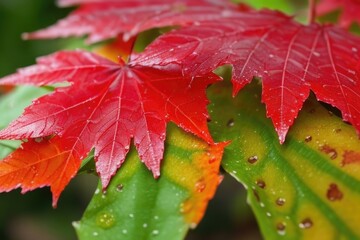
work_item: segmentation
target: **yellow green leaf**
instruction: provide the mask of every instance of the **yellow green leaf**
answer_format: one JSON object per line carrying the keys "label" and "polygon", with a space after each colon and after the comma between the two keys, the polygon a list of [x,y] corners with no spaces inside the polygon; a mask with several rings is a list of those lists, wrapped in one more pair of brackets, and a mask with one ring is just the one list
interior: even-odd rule
{"label": "yellow green leaf", "polygon": [[241,182],[248,190],[248,200],[258,220],[263,236],[268,239],[360,239],[360,233],[360,169],[360,141],[352,126],[345,123],[338,117],[327,110],[312,97],[305,104],[289,133],[284,144],[280,145],[272,124],[270,120],[266,118],[265,108],[261,101],[261,85],[255,82],[243,89],[236,98],[231,98],[231,86],[225,82],[211,88],[209,95],[212,102],[210,109],[212,120],[210,124],[211,131],[217,141],[231,140],[232,142],[225,150],[222,165],[226,171]]}
{"label": "yellow green leaf", "polygon": [[99,185],[92,200],[81,221],[74,224],[80,239],[123,239],[127,240],[142,239],[159,239],[170,240],[183,239],[189,228],[196,226],[203,216],[209,200],[212,198],[221,179],[219,172],[220,163],[225,143],[218,144],[211,146],[191,135],[170,124],[167,133],[166,148],[161,171],[161,176],[158,180],[154,179],[151,173],[140,161],[134,149],[132,149],[124,164],[113,179],[105,192],[101,192],[102,187]]}

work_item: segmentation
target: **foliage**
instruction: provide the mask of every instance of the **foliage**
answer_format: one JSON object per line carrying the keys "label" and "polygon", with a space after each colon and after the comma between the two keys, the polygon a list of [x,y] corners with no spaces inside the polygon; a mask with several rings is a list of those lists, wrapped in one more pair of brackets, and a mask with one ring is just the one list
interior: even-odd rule
{"label": "foliage", "polygon": [[[89,35],[87,42],[92,43],[112,38],[117,40],[96,53],[80,50],[58,52],[38,59],[36,64],[1,79],[1,85],[23,85],[46,86],[54,91],[37,99],[16,119],[0,132],[0,139],[24,140],[20,147],[0,161],[0,191],[9,191],[20,186],[23,192],[50,185],[53,195],[53,206],[56,206],[60,193],[81,168],[91,167],[92,159],[101,181],[93,200],[80,223],[75,224],[79,237],[85,239],[97,238],[99,234],[108,239],[121,231],[125,239],[141,238],[148,239],[156,235],[159,239],[183,238],[188,228],[193,227],[199,222],[219,181],[219,163],[225,147],[222,167],[249,188],[250,203],[258,219],[264,237],[275,239],[279,236],[305,238],[319,234],[326,229],[329,238],[340,236],[351,239],[360,234],[352,223],[358,219],[359,213],[354,217],[345,209],[358,199],[358,178],[356,165],[359,154],[359,140],[354,136],[353,129],[334,117],[326,117],[326,112],[314,99],[303,105],[312,90],[318,100],[327,103],[341,111],[343,120],[350,123],[360,133],[359,88],[360,68],[359,37],[337,26],[315,23],[316,14],[314,0],[309,3],[309,24],[303,25],[280,12],[269,10],[256,11],[247,6],[223,1],[171,1],[165,4],[157,0],[118,1],[112,0],[59,0],[60,6],[81,5],[74,12],[54,25],[42,30],[25,34],[24,38],[50,38]],[[134,50],[143,31],[166,26],[179,26],[157,38],[140,53]],[[233,67],[231,78],[235,100],[228,97],[230,90],[226,82],[219,84],[221,78],[212,72],[226,63]],[[254,78],[260,78],[263,87],[261,100],[266,106],[266,111],[261,110],[259,93],[254,83],[245,88]],[[158,180],[152,179],[136,160],[134,149],[129,153],[132,139],[140,159]],[[347,27],[350,21],[357,21],[352,12],[344,11],[343,15],[349,20],[339,22]],[[309,184],[315,175],[321,175],[324,180],[316,186]],[[209,98],[213,102],[210,106],[210,118],[206,108],[208,101],[205,91],[210,84]],[[270,127],[265,115],[271,119],[278,136]],[[179,126],[183,131],[173,126],[166,128],[169,120]],[[323,1],[317,9],[326,12]],[[320,202],[322,207],[317,213],[314,209]],[[124,221],[128,214],[135,222]],[[138,235],[141,228],[147,228],[143,235]],[[360,3],[348,0],[358,8]],[[282,179],[286,184],[275,186]],[[338,160],[327,164],[328,158]],[[300,168],[293,167],[306,160]],[[132,204],[131,196],[139,199]],[[153,220],[155,216],[162,219],[158,222]],[[254,181],[254,173],[260,176]],[[313,111],[318,114],[304,114]],[[303,233],[300,229],[312,231]]]}

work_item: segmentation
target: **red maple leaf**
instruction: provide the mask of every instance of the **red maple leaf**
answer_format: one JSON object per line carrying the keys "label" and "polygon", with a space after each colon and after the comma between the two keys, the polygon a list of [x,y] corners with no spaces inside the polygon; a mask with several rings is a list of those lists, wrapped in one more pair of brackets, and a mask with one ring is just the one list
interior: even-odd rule
{"label": "red maple leaf", "polygon": [[27,39],[51,38],[88,35],[88,42],[91,43],[111,38],[117,37],[119,34],[123,34],[124,40],[126,40],[142,31],[158,27],[172,26],[177,25],[187,25],[198,21],[218,19],[227,14],[228,9],[236,7],[226,1],[199,0],[195,1],[191,0],[172,0],[165,3],[161,0],[129,0],[125,1],[107,0],[64,0],[59,2],[61,6],[77,4],[83,4],[76,10],[64,19],[46,29],[23,35]]}
{"label": "red maple leaf", "polygon": [[[185,130],[193,133],[212,144],[212,139],[207,128],[207,117],[205,88],[211,83],[220,79],[215,75],[208,77],[185,77],[179,67],[160,68],[147,66],[138,61],[118,64],[92,53],[81,51],[63,51],[39,59],[37,64],[20,70],[15,74],[1,79],[1,84],[19,84],[48,85],[66,81],[71,85],[57,88],[55,92],[35,100],[32,105],[27,108],[21,116],[0,132],[0,139],[25,139],[49,136],[55,134],[54,140],[50,140],[47,145],[56,141],[57,149],[52,151],[39,147],[32,141],[24,144],[23,149],[18,150],[12,155],[0,167],[14,164],[18,166],[0,175],[0,180],[12,175],[11,181],[3,185],[1,189],[10,190],[23,183],[24,191],[49,184],[54,188],[54,205],[62,189],[75,173],[81,160],[85,158],[91,149],[95,148],[96,169],[100,176],[104,187],[108,185],[111,178],[124,161],[130,147],[130,141],[133,139],[141,159],[157,178],[160,174],[160,163],[163,155],[166,125],[167,121],[173,121]],[[47,168],[51,172],[57,171],[60,160],[65,164],[60,171],[66,171],[67,163],[72,163],[71,168],[64,178],[58,177],[61,184],[48,177]],[[15,176],[29,172],[34,163],[39,164],[39,180],[34,179],[35,183],[28,185],[29,177],[24,178],[25,182]],[[52,162],[53,157],[58,161]]]}
{"label": "red maple leaf", "polygon": [[360,0],[321,0],[317,6],[316,10],[318,15],[324,15],[335,11],[339,9],[341,10],[341,13],[339,22],[341,26],[348,28],[354,22],[358,22],[356,23],[360,24]]}
{"label": "red maple leaf", "polygon": [[[187,74],[195,76],[205,74],[224,64],[231,64],[233,68],[234,95],[255,76],[262,78],[263,90],[262,101],[267,105],[267,116],[271,118],[279,135],[280,142],[284,142],[287,133],[307,97],[312,89],[316,95],[318,99],[338,108],[342,111],[344,120],[350,121],[360,133],[360,52],[360,38],[354,36],[341,29],[331,26],[323,26],[315,23],[305,26],[278,12],[263,11],[257,12],[233,13],[221,21],[211,22],[204,22],[197,26],[186,27],[163,35],[147,48],[147,57],[151,63],[165,64],[170,63],[176,63],[182,66]],[[146,63],[144,56],[140,56],[138,60]]]}

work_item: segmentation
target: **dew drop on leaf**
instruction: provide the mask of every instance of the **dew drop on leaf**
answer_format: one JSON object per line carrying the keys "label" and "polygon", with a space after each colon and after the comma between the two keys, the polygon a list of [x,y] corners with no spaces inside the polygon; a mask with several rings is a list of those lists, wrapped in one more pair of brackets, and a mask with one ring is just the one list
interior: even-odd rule
{"label": "dew drop on leaf", "polygon": [[276,227],[277,231],[279,235],[285,235],[286,225],[283,223],[281,222],[277,224]]}
{"label": "dew drop on leaf", "polygon": [[189,200],[184,201],[182,204],[181,202],[180,208],[180,212],[183,213],[188,213],[192,210],[193,206],[192,202]]}
{"label": "dew drop on leaf", "polygon": [[123,184],[119,184],[116,186],[116,190],[119,192],[123,192],[122,191],[124,187]]}
{"label": "dew drop on leaf", "polygon": [[206,183],[204,179],[201,179],[195,183],[195,188],[197,192],[202,192],[204,191],[206,187]]}
{"label": "dew drop on leaf", "polygon": [[306,218],[299,223],[299,227],[302,229],[307,229],[312,227],[313,225],[313,223],[311,219],[310,218]]}
{"label": "dew drop on leaf", "polygon": [[257,162],[258,158],[255,154],[254,156],[252,156],[248,158],[248,162],[251,164],[253,164]]}
{"label": "dew drop on leaf", "polygon": [[234,119],[229,119],[229,121],[227,123],[227,127],[233,127],[234,125]]}
{"label": "dew drop on leaf", "polygon": [[113,227],[115,223],[115,216],[110,213],[105,213],[103,212],[99,214],[96,219],[96,225],[104,229],[107,229]]}
{"label": "dew drop on leaf", "polygon": [[276,200],[276,204],[279,206],[283,206],[285,204],[286,200],[283,198],[279,198]]}
{"label": "dew drop on leaf", "polygon": [[305,142],[309,142],[312,141],[312,136],[309,135],[305,137]]}
{"label": "dew drop on leaf", "polygon": [[263,189],[266,187],[266,183],[262,180],[256,180],[256,182],[257,186]]}

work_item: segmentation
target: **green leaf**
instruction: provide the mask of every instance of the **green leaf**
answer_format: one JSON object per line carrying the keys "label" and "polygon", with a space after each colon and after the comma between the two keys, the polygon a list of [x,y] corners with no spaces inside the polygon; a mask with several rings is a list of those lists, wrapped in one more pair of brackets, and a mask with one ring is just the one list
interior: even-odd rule
{"label": "green leaf", "polygon": [[[32,100],[45,94],[49,92],[49,90],[43,88],[39,88],[26,86],[24,87],[19,87],[12,91],[12,92],[5,95],[0,98],[0,111],[1,115],[0,120],[0,129],[5,128],[10,122],[16,118],[22,113],[24,108],[31,104]],[[1,140],[0,143],[0,158],[3,158],[20,146],[21,141]]]}
{"label": "green leaf", "polygon": [[210,109],[212,120],[209,127],[217,141],[231,140],[232,142],[225,151],[222,165],[224,169],[245,186],[248,192],[248,200],[256,216],[263,235],[267,239],[360,239],[360,218],[360,153],[360,141],[352,126],[345,123],[339,118],[327,110],[312,97],[307,101],[294,125],[291,129],[284,144],[280,145],[276,134],[270,120],[265,117],[265,107],[260,103],[261,93],[261,85],[255,82],[243,89],[236,98],[231,98],[231,87],[229,83],[225,82],[211,88],[210,93],[212,102]]}
{"label": "green leaf", "polygon": [[220,161],[225,144],[210,146],[202,141],[170,124],[168,128],[166,145],[161,177],[156,181],[149,170],[142,164],[137,155],[135,149],[131,150],[124,164],[112,180],[107,190],[102,192],[100,183],[93,198],[81,221],[74,223],[79,238],[84,240],[99,239],[125,239],[134,240],[159,239],[170,240],[183,239],[189,227],[195,227],[202,217],[208,202],[213,196],[220,181],[219,171]]}
{"label": "green leaf", "polygon": [[302,2],[298,2],[283,0],[272,1],[266,0],[234,0],[235,3],[244,3],[253,7],[254,8],[258,9],[265,8],[283,11],[284,12],[289,14],[293,14],[294,13],[296,9],[296,5],[302,4],[300,3]]}

